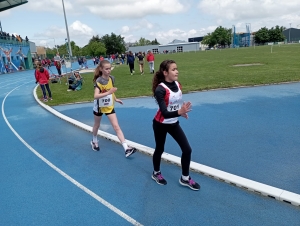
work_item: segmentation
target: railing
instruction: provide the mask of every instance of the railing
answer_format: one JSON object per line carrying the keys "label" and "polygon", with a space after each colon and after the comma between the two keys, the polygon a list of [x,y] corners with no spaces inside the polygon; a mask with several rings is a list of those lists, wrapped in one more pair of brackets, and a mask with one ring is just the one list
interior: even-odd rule
{"label": "railing", "polygon": [[23,42],[21,42],[15,38],[14,38],[10,36],[0,36],[0,44],[6,44],[6,45],[10,44],[24,46],[29,46],[29,41],[23,40],[21,41]]}

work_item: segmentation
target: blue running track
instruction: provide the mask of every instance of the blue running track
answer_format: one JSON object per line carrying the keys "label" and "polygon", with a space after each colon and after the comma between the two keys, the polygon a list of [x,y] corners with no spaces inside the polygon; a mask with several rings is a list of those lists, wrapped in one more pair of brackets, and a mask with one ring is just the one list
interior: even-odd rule
{"label": "blue running track", "polygon": [[[90,146],[91,134],[55,117],[37,104],[32,95],[34,86],[33,71],[26,71],[13,74],[0,75],[0,99],[4,111],[0,120],[1,135],[0,158],[0,225],[131,225],[121,215],[111,210],[68,180],[44,162],[35,154],[40,154],[68,176],[138,222],[144,225],[298,225],[300,221],[300,208],[292,205],[254,194],[199,174],[192,173],[192,177],[202,185],[201,191],[195,192],[177,183],[181,172],[180,167],[162,162],[162,171],[168,181],[168,186],[159,186],[151,179],[152,165],[151,157],[138,153],[126,159],[121,145],[100,138],[101,152],[93,152]],[[193,147],[193,160],[210,166],[299,193],[299,175],[295,173],[297,153],[295,149],[298,143],[296,138],[299,121],[294,115],[299,114],[299,109],[293,101],[299,99],[299,84],[206,92],[184,96],[195,104],[188,120],[180,120]],[[156,107],[152,98],[126,99],[124,105],[116,108],[120,124],[127,139],[154,147],[151,120]],[[87,105],[71,105],[56,107],[61,112],[92,126],[92,104]],[[180,155],[178,147],[168,138],[166,151],[173,154]],[[30,146],[31,150],[23,144],[6,124],[5,119],[22,139]],[[105,116],[102,129],[106,131],[112,131]],[[267,100],[273,98],[274,103],[267,104]],[[281,111],[286,117],[278,119]],[[284,89],[286,94],[280,97]],[[263,95],[270,92],[270,97]],[[268,124],[273,126],[267,129]],[[280,149],[286,154],[281,154]]]}

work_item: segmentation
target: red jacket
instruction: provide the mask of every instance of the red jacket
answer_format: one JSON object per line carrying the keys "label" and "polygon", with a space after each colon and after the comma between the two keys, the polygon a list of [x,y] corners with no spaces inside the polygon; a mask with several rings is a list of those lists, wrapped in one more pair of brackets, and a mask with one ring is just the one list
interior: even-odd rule
{"label": "red jacket", "polygon": [[61,68],[61,64],[60,61],[54,61],[54,64],[58,70],[59,69]]}
{"label": "red jacket", "polygon": [[49,72],[45,69],[43,67],[41,68],[40,69],[35,71],[35,75],[36,81],[40,84],[47,84],[49,79]]}
{"label": "red jacket", "polygon": [[154,61],[154,55],[155,54],[151,53],[147,55],[147,61],[149,62],[150,61]]}

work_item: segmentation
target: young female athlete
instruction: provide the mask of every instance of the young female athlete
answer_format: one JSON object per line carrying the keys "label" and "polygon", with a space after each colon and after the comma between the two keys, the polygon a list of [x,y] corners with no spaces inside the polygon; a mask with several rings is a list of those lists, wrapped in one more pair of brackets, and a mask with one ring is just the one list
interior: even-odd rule
{"label": "young female athlete", "polygon": [[93,134],[93,138],[91,142],[92,148],[95,151],[99,151],[100,149],[98,145],[97,133],[100,126],[100,122],[103,114],[107,115],[107,116],[117,135],[125,151],[125,156],[127,157],[131,155],[136,152],[135,148],[128,147],[126,142],[122,131],[118,123],[114,108],[114,102],[119,102],[117,103],[124,104],[120,99],[117,99],[115,93],[117,89],[114,85],[114,77],[110,75],[111,71],[111,66],[110,62],[106,60],[102,60],[95,70],[94,78],[93,80],[95,84],[94,87],[94,105],[93,109],[94,119]]}
{"label": "young female athlete", "polygon": [[182,169],[182,175],[179,180],[180,184],[188,187],[194,190],[199,190],[201,186],[189,177],[189,170],[192,150],[186,137],[182,129],[179,124],[178,117],[181,116],[187,119],[188,117],[188,112],[191,111],[191,102],[183,103],[182,98],[181,86],[178,82],[178,70],[175,61],[171,60],[165,60],[160,65],[159,71],[155,73],[153,80],[152,88],[153,94],[159,106],[158,110],[153,121],[153,128],[156,145],[153,157],[153,162],[154,170],[151,178],[161,185],[166,185],[167,182],[162,175],[160,169],[161,156],[164,151],[164,147],[167,133],[171,135],[179,145],[182,151],[181,161]]}

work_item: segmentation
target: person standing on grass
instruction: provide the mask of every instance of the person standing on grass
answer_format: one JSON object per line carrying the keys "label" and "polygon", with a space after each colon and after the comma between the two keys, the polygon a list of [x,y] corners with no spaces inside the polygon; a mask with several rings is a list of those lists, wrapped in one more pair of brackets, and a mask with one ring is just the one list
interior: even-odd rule
{"label": "person standing on grass", "polygon": [[167,132],[171,135],[179,145],[182,151],[181,159],[182,175],[179,180],[180,184],[188,187],[193,190],[200,190],[200,185],[190,178],[189,172],[192,150],[186,137],[185,134],[179,124],[178,117],[181,116],[188,119],[188,114],[191,110],[191,102],[186,103],[182,102],[182,95],[181,86],[178,81],[178,70],[175,61],[171,60],[165,60],[160,65],[159,71],[156,72],[153,79],[152,88],[153,95],[158,103],[159,108],[153,120],[153,128],[156,145],[153,157],[153,164],[154,170],[151,178],[161,185],[166,185],[167,182],[162,175],[160,169],[161,158],[164,148]]}
{"label": "person standing on grass", "polygon": [[49,72],[45,69],[42,66],[41,62],[38,62],[37,66],[37,70],[35,72],[36,83],[39,83],[42,90],[44,101],[45,102],[47,102],[48,101],[46,93],[46,88],[49,96],[49,99],[52,100],[52,96],[50,88],[48,83],[49,79]]}
{"label": "person standing on grass", "polygon": [[134,72],[135,74],[134,68],[134,64],[135,58],[132,52],[130,50],[129,53],[127,56],[127,63],[129,66],[130,72],[132,76]]}
{"label": "person standing on grass", "polygon": [[120,141],[121,142],[125,152],[125,157],[129,157],[131,155],[136,152],[136,149],[128,146],[126,142],[122,131],[118,123],[117,117],[114,108],[114,102],[119,102],[117,103],[124,104],[121,100],[116,98],[115,91],[116,93],[117,89],[114,85],[114,77],[110,75],[111,71],[111,65],[109,61],[103,59],[95,70],[93,82],[95,83],[94,88],[94,103],[93,112],[94,116],[93,137],[91,143],[92,149],[95,151],[99,151],[100,149],[98,145],[98,140],[97,138],[98,130],[100,126],[100,122],[103,114],[107,116]]}
{"label": "person standing on grass", "polygon": [[140,51],[137,56],[140,69],[141,75],[145,74],[144,73],[144,57],[142,53]]}
{"label": "person standing on grass", "polygon": [[57,70],[59,76],[61,76],[61,62],[59,61],[55,61],[54,64]]}
{"label": "person standing on grass", "polygon": [[148,50],[147,58],[146,58],[149,64],[150,72],[151,73],[155,74],[154,73],[154,62],[155,58],[153,52],[152,54],[151,50]]}

